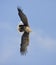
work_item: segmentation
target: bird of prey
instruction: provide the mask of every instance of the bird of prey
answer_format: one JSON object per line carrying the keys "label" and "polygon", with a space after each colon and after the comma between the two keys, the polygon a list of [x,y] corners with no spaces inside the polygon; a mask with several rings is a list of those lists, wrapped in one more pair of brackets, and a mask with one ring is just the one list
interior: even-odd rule
{"label": "bird of prey", "polygon": [[17,10],[18,10],[18,14],[23,24],[21,24],[17,27],[19,27],[18,30],[19,32],[23,32],[21,39],[20,50],[21,54],[25,54],[27,50],[27,48],[29,44],[29,34],[31,31],[30,27],[29,26],[28,20],[26,16],[21,9],[21,8],[18,7]]}

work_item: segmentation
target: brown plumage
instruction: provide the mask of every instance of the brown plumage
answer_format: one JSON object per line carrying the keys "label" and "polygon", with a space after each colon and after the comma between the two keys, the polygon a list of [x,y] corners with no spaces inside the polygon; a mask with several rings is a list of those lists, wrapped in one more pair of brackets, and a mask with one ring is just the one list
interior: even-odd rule
{"label": "brown plumage", "polygon": [[27,46],[29,45],[29,34],[31,31],[30,26],[29,28],[28,20],[26,16],[20,8],[17,8],[18,12],[18,14],[20,18],[23,23],[23,25],[19,25],[19,31],[22,32],[23,32],[21,39],[20,50],[21,54],[25,54],[27,50]]}
{"label": "brown plumage", "polygon": [[25,32],[24,32],[21,38],[20,50],[21,54],[26,54],[28,45],[29,45],[29,33]]}
{"label": "brown plumage", "polygon": [[21,20],[25,26],[30,26],[28,24],[28,20],[26,16],[20,8],[16,8],[18,9],[18,14]]}

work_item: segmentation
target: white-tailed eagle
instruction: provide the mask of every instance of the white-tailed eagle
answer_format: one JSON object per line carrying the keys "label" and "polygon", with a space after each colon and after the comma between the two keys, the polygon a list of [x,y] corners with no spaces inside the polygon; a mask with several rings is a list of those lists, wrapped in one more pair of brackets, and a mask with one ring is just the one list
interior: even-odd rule
{"label": "white-tailed eagle", "polygon": [[17,10],[18,10],[18,14],[23,24],[20,24],[18,30],[21,32],[23,32],[21,39],[20,50],[21,54],[25,54],[27,50],[27,46],[29,45],[29,34],[31,31],[30,27],[29,26],[28,20],[26,16],[21,9],[21,8],[18,7]]}

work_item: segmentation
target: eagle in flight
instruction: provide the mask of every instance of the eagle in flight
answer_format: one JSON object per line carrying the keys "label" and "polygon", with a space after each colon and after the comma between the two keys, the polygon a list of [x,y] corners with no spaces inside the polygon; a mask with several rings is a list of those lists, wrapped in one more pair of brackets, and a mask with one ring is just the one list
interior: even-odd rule
{"label": "eagle in flight", "polygon": [[26,54],[27,48],[29,44],[29,34],[31,31],[28,21],[27,17],[26,16],[21,9],[21,8],[18,7],[17,10],[18,10],[18,14],[23,24],[21,24],[18,26],[18,30],[19,32],[23,32],[21,39],[20,50],[21,54]]}

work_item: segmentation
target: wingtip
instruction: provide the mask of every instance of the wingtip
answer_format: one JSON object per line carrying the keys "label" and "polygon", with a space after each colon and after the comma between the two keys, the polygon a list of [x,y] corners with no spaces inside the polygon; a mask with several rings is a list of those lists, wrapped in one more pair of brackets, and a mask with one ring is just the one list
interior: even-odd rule
{"label": "wingtip", "polygon": [[20,11],[22,11],[22,8],[18,6],[17,5],[17,10]]}

